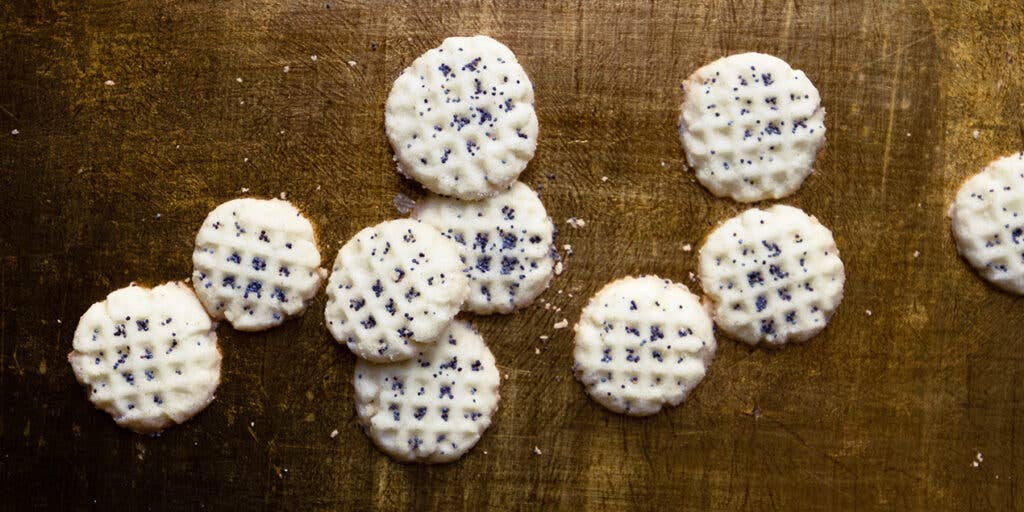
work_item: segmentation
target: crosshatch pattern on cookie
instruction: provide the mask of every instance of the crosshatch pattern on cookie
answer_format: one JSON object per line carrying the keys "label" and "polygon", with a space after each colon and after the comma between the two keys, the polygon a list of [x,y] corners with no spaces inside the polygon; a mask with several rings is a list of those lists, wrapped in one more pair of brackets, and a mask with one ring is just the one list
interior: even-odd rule
{"label": "crosshatch pattern on cookie", "polygon": [[415,60],[395,81],[386,103],[385,128],[398,160],[400,170],[436,193],[471,200],[497,194],[517,178],[534,154],[538,136],[538,122],[534,107],[533,85],[513,54],[506,46],[486,36],[448,38],[437,48],[430,50]]}
{"label": "crosshatch pattern on cookie", "polygon": [[765,54],[747,53],[722,58],[697,70],[684,84],[685,96],[679,119],[679,131],[689,165],[694,168],[701,183],[716,195],[744,202],[784,197],[795,191],[810,173],[817,153],[825,141],[824,110],[817,90],[803,72],[793,69],[780,59]]}
{"label": "crosshatch pattern on cookie", "polygon": [[152,289],[134,286],[112,292],[104,301],[92,305],[82,317],[76,329],[69,359],[77,379],[87,388],[90,401],[111,415],[119,425],[141,433],[157,432],[169,426],[186,421],[209,404],[219,383],[221,358],[211,320],[191,290],[182,283],[168,283]]}
{"label": "crosshatch pattern on cookie", "polygon": [[959,252],[986,279],[1000,288],[1013,293],[1024,294],[1024,152],[991,162],[985,169],[968,180],[961,187],[951,209],[952,226]]}
{"label": "crosshatch pattern on cookie", "polygon": [[327,325],[335,339],[349,347],[357,356],[376,362],[398,361],[410,358],[422,349],[421,343],[432,343],[456,315],[469,293],[469,285],[455,243],[444,237],[433,227],[415,220],[400,219],[382,223],[362,230],[341,248],[327,286],[328,300],[326,311]]}
{"label": "crosshatch pattern on cookie", "polygon": [[711,321],[698,299],[685,286],[654,276],[619,279],[607,285],[590,300],[575,328],[574,372],[594,400],[612,411],[639,416],[657,413],[665,405],[679,405],[703,378],[716,350]]}
{"label": "crosshatch pattern on cookie", "polygon": [[214,318],[226,318],[235,328],[243,330],[260,330],[278,325],[288,318],[301,314],[318,291],[322,277],[319,267],[321,261],[312,225],[288,202],[279,200],[237,199],[221,204],[209,214],[198,232],[193,256],[194,270],[192,278],[197,294]]}
{"label": "crosshatch pattern on cookie", "polygon": [[356,365],[354,380],[358,418],[377,446],[392,457],[404,461],[445,462],[457,459],[475,445],[490,423],[499,401],[499,375],[493,356],[478,333],[466,322],[454,321],[435,344],[421,346],[413,359],[398,363],[379,365],[359,360]]}
{"label": "crosshatch pattern on cookie", "polygon": [[467,202],[433,195],[419,202],[412,213],[413,217],[436,227],[443,234],[457,243],[470,280],[471,291],[464,308],[480,314],[507,313],[529,304],[546,289],[553,275],[555,228],[537,194],[520,182],[514,182],[504,193],[481,201]]}
{"label": "crosshatch pattern on cookie", "polygon": [[710,234],[700,251],[700,275],[704,291],[713,299],[715,323],[732,336],[751,344],[762,342],[776,346],[791,341],[803,341],[815,335],[824,328],[842,299],[845,277],[843,264],[831,232],[816,220],[797,208],[777,204],[766,210],[750,209],[725,222]]}

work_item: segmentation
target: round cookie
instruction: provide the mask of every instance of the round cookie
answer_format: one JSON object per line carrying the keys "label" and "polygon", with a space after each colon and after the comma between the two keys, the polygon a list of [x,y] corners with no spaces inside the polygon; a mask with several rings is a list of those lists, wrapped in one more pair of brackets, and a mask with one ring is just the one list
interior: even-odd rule
{"label": "round cookie", "polygon": [[391,362],[409,359],[423,349],[422,344],[434,342],[456,315],[469,294],[469,284],[455,243],[441,235],[433,226],[414,220],[400,219],[386,222],[361,230],[340,249],[327,286],[328,301],[325,313],[328,327],[335,339],[344,344],[359,357],[374,362]]}
{"label": "round cookie", "polygon": [[950,209],[951,224],[958,251],[984,278],[1001,289],[1016,294],[1024,294],[1024,152],[1000,158],[966,181],[961,187]]}
{"label": "round cookie", "polygon": [[172,282],[150,289],[133,285],[110,293],[105,300],[92,305],[81,318],[74,334],[73,348],[68,357],[76,378],[88,391],[90,401],[97,407],[109,413],[118,425],[140,433],[155,433],[173,425],[185,422],[206,407],[213,399],[220,380],[221,358],[213,323],[193,292],[184,283]]}
{"label": "round cookie", "polygon": [[197,234],[193,256],[194,269],[192,279],[197,295],[213,318],[224,318],[238,330],[257,331],[277,326],[288,318],[302,314],[319,290],[325,271],[319,268],[321,261],[312,225],[290,202],[276,199],[243,198],[231,200],[220,205],[208,214]]}
{"label": "round cookie", "polygon": [[657,413],[666,405],[677,406],[703,378],[716,350],[711,320],[698,299],[686,286],[654,276],[621,278],[608,284],[592,297],[575,327],[574,372],[594,400],[611,411],[636,416],[645,416]]}
{"label": "round cookie", "polygon": [[416,357],[407,361],[385,365],[373,364],[360,359],[356,364],[354,381],[356,409],[359,422],[377,446],[393,458],[408,462],[440,463],[456,460],[473,447],[490,424],[499,402],[499,375],[494,358],[481,337],[468,323],[454,320],[436,344],[418,346]]}
{"label": "round cookie", "polygon": [[468,202],[432,195],[418,202],[411,216],[435,227],[443,234],[457,243],[470,280],[471,290],[464,309],[480,314],[507,313],[528,305],[547,288],[553,275],[554,261],[554,226],[537,194],[526,185],[517,181],[499,195],[476,202]]}
{"label": "round cookie", "polygon": [[466,200],[475,200],[499,193],[518,177],[534,154],[538,135],[538,121],[534,108],[533,86],[514,54],[503,44],[489,37],[480,35],[472,37],[451,37],[444,40],[440,47],[429,50],[414,61],[395,81],[385,105],[385,129],[397,157],[400,172],[415,179],[433,192]]}
{"label": "round cookie", "polygon": [[792,69],[789,64],[773,56],[756,53],[744,53],[721,58],[697,70],[683,84],[685,95],[679,118],[679,133],[689,164],[696,172],[698,180],[716,196],[747,202],[781,198],[796,191],[812,171],[817,153],[825,141],[824,109],[821,105],[818,91],[802,71]]}
{"label": "round cookie", "polygon": [[843,298],[844,266],[831,232],[811,216],[796,207],[777,205],[764,210],[751,208],[723,223],[708,236],[699,252],[699,272],[704,291],[713,303],[715,324],[729,335],[752,345],[762,342],[776,347],[791,341],[805,341],[823,330]]}

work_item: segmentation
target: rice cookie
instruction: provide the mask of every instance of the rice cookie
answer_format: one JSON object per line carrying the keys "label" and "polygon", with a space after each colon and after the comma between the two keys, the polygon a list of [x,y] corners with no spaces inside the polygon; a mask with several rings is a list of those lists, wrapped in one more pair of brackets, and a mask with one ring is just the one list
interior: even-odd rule
{"label": "rice cookie", "polygon": [[685,97],[680,112],[678,127],[689,165],[695,170],[698,180],[717,197],[728,197],[740,202],[751,202],[784,197],[796,191],[811,172],[817,153],[825,142],[824,109],[821,105],[818,91],[802,71],[792,69],[789,64],[773,56],[756,53],[744,53],[721,58],[698,69],[683,84]]}
{"label": "rice cookie", "polygon": [[554,272],[554,226],[537,194],[526,185],[517,181],[499,195],[479,201],[469,202],[432,195],[418,202],[411,216],[435,227],[443,234],[457,243],[470,280],[471,291],[464,308],[478,314],[507,313],[528,305],[548,287]]}
{"label": "rice cookie", "polygon": [[487,36],[450,37],[415,60],[395,81],[385,105],[385,129],[398,161],[399,171],[413,178],[433,192],[466,200],[475,200],[500,193],[519,176],[534,155],[538,136],[538,120],[534,108],[533,86],[514,54],[503,44]]}
{"label": "rice cookie", "polygon": [[391,457],[408,462],[441,463],[458,459],[475,445],[490,424],[499,402],[499,374],[492,354],[479,334],[467,323],[455,320],[435,344],[419,346],[415,358],[399,363],[380,365],[361,360],[356,363],[354,380],[356,409],[359,422],[376,445]]}
{"label": "rice cookie", "polygon": [[950,208],[951,225],[958,251],[979,273],[982,277],[1001,289],[1016,294],[1024,294],[1024,152],[995,160],[963,184]]}
{"label": "rice cookie", "polygon": [[697,297],[684,285],[654,276],[620,278],[608,284],[592,297],[575,326],[574,373],[594,400],[611,411],[636,416],[645,416],[657,413],[666,405],[675,406],[682,402],[705,375],[716,349],[711,320]]}
{"label": "rice cookie", "polygon": [[183,423],[205,408],[213,399],[220,381],[221,359],[214,324],[192,290],[183,282],[170,282],[151,289],[134,285],[111,292],[103,301],[93,304],[81,318],[74,333],[73,348],[68,357],[76,378],[88,391],[89,399],[96,407],[109,413],[118,425],[138,433],[155,433],[173,425]]}
{"label": "rice cookie", "polygon": [[197,295],[213,318],[228,320],[236,330],[257,331],[275,327],[287,319],[302,314],[318,292],[326,271],[320,268],[321,259],[312,225],[290,202],[277,199],[242,198],[226,201],[208,214],[197,234],[193,256],[194,269],[192,279]]}
{"label": "rice cookie", "polygon": [[724,222],[708,235],[699,253],[699,273],[704,291],[713,303],[713,316],[716,325],[731,336],[752,345],[762,342],[771,346],[780,346],[790,341],[805,341],[823,330],[842,300],[845,279],[844,266],[831,232],[814,218],[796,207],[777,205],[764,210],[752,208]]}
{"label": "rice cookie", "polygon": [[469,294],[469,283],[455,243],[442,235],[432,226],[415,220],[401,219],[384,222],[361,230],[340,249],[327,286],[328,301],[325,314],[329,329],[336,340],[344,344],[359,357],[377,363],[407,360],[423,349],[422,344],[434,342],[456,315]]}

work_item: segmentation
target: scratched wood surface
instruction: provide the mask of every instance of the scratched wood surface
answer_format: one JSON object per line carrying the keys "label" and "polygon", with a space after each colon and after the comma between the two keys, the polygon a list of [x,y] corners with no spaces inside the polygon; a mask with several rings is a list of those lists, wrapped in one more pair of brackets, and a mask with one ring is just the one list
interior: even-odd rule
{"label": "scratched wood surface", "polygon": [[[1024,506],[1022,301],[985,285],[955,254],[944,213],[959,183],[994,157],[1023,149],[1024,16],[1017,1],[652,1],[432,3],[288,1],[264,2],[0,1],[0,484],[1,508],[86,509],[470,509],[699,510],[1007,509]],[[521,179],[539,190],[572,253],[542,303],[512,316],[475,318],[504,374],[500,411],[479,445],[458,463],[429,468],[394,463],[375,450],[353,420],[352,355],[332,341],[322,322],[322,295],[306,316],[267,333],[246,334],[219,327],[225,372],[215,403],[193,420],[154,439],[127,433],[87,402],[65,359],[77,319],[90,304],[134,280],[148,285],[188,276],[193,233],[211,207],[234,196],[286,194],[316,222],[326,262],[359,228],[399,215],[391,203],[398,192],[417,197],[421,191],[396,175],[382,127],[383,103],[392,80],[413,58],[449,35],[490,34],[511,46],[535,82],[541,130],[538,152]],[[808,72],[827,106],[828,143],[815,173],[787,203],[803,207],[833,229],[847,267],[846,298],[827,331],[809,343],[775,352],[749,349],[723,337],[710,374],[685,404],[642,421],[610,414],[589,401],[571,374],[571,332],[551,328],[564,317],[574,322],[586,298],[613,277],[650,272],[688,283],[696,247],[712,225],[743,209],[705,192],[688,171],[674,130],[681,81],[702,63],[748,49],[773,53]],[[563,223],[571,215],[587,220],[578,231]]]}

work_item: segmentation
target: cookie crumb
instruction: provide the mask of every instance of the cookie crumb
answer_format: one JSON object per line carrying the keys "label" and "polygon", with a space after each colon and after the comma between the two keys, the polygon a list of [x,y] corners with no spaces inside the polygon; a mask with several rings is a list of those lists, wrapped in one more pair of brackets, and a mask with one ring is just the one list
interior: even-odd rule
{"label": "cookie crumb", "polygon": [[239,77],[236,77],[236,82],[239,83],[243,83],[243,78]]}
{"label": "cookie crumb", "polygon": [[283,191],[282,191],[279,196],[281,200],[286,200],[288,195],[287,192]]}
{"label": "cookie crumb", "polygon": [[285,73],[289,73],[290,71],[290,66],[288,65],[284,65],[283,68],[283,72]]}
{"label": "cookie crumb", "polygon": [[602,176],[601,179],[602,182],[607,182],[609,178],[606,176]]}
{"label": "cookie crumb", "polygon": [[689,252],[693,249],[692,248],[691,244],[685,244],[682,248],[684,252]]}
{"label": "cookie crumb", "polygon": [[868,309],[866,309],[865,312],[868,317],[872,316],[873,314],[872,310]]}
{"label": "cookie crumb", "polygon": [[574,255],[572,246],[570,244],[566,244],[562,246],[565,252],[566,252],[566,257]]}
{"label": "cookie crumb", "polygon": [[250,189],[246,187],[243,187],[239,190],[241,190],[241,193],[245,193],[249,192]]}
{"label": "cookie crumb", "polygon": [[586,226],[585,220],[576,217],[572,217],[568,219],[565,222],[575,229],[582,228]]}
{"label": "cookie crumb", "polygon": [[109,79],[104,82],[104,85],[109,87],[115,85],[115,81]]}
{"label": "cookie crumb", "polygon": [[976,129],[972,132],[972,136],[975,140],[979,139],[980,135],[980,131]]}
{"label": "cookie crumb", "polygon": [[540,355],[540,349],[535,347],[535,355]]}
{"label": "cookie crumb", "polygon": [[403,193],[400,193],[395,196],[393,200],[393,204],[397,211],[402,214],[408,214],[415,206],[415,201]]}
{"label": "cookie crumb", "polygon": [[350,60],[346,63],[351,67],[356,67],[357,63],[357,62],[353,60]]}
{"label": "cookie crumb", "polygon": [[539,338],[540,340],[545,341],[549,339],[549,336],[547,335],[540,335]]}
{"label": "cookie crumb", "polygon": [[339,433],[340,432],[336,429],[330,433],[330,438],[336,438]]}
{"label": "cookie crumb", "polygon": [[920,255],[920,251],[916,250],[915,250],[912,255],[913,258],[918,258]]}
{"label": "cookie crumb", "polygon": [[311,61],[317,62],[316,61],[318,60],[318,56],[314,54],[310,56]]}
{"label": "cookie crumb", "polygon": [[983,462],[984,458],[981,452],[977,452],[977,453],[974,460],[972,461],[971,466],[975,468],[979,467],[981,462]]}
{"label": "cookie crumb", "polygon": [[555,275],[561,275],[561,274],[563,270],[563,265],[561,261],[557,262],[554,267],[554,271]]}
{"label": "cookie crumb", "polygon": [[533,450],[533,453],[536,455],[542,455],[542,451],[538,448],[540,447],[535,446]]}
{"label": "cookie crumb", "polygon": [[12,129],[11,134],[12,135],[18,135],[20,133],[18,129]]}
{"label": "cookie crumb", "polygon": [[562,329],[568,327],[568,321],[567,319],[563,319],[553,325],[553,328],[557,330],[558,329]]}

